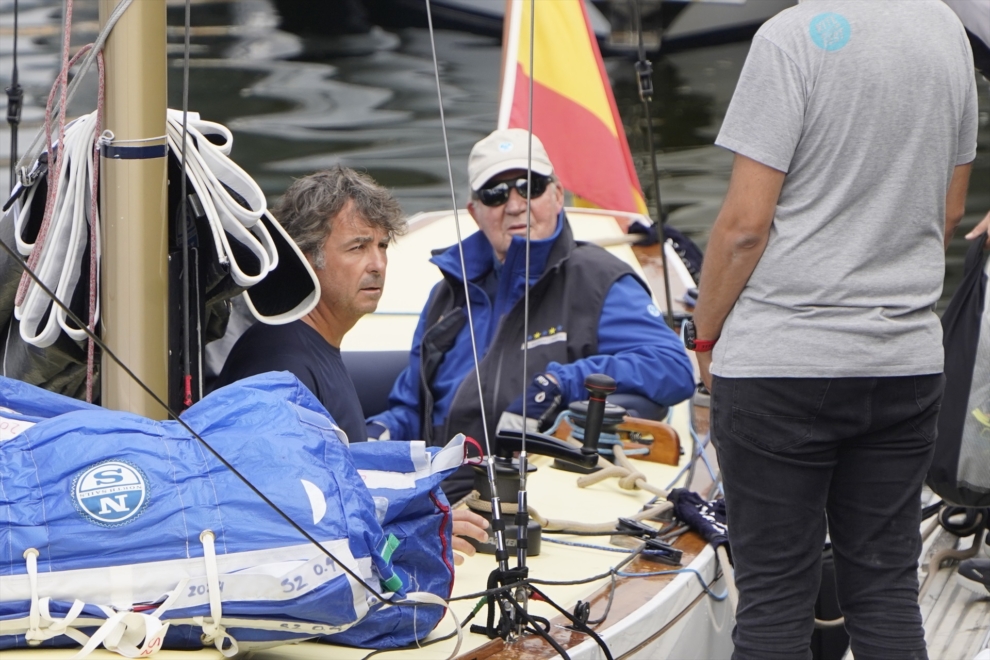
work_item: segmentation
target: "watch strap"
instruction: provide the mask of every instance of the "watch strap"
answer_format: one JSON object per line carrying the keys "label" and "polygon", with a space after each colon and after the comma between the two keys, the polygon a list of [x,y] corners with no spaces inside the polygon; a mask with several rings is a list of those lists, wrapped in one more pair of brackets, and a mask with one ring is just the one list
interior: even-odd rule
{"label": "watch strap", "polygon": [[708,352],[713,350],[717,340],[699,340],[695,339],[693,343],[695,344],[693,348],[694,352]]}

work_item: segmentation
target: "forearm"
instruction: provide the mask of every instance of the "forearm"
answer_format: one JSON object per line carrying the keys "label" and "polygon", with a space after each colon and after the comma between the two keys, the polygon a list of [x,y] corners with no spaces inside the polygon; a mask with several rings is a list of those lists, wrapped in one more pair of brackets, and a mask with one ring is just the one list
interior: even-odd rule
{"label": "forearm", "polygon": [[615,355],[597,355],[568,364],[550,363],[547,370],[556,376],[567,402],[586,399],[588,395],[584,387],[585,378],[592,373],[603,373],[614,378],[617,384],[616,393],[638,394],[663,405],[673,405],[691,396],[694,390],[694,374],[689,360],[682,346],[659,346],[646,345]]}
{"label": "forearm", "polygon": [[584,382],[586,377],[593,373],[605,373],[617,381],[617,392],[639,394],[659,403],[668,404],[676,403],[690,396],[694,387],[693,369],[680,337],[667,327],[644,286],[633,275],[626,275],[615,282],[607,294],[599,319],[597,349],[597,354],[568,364],[552,363],[547,367],[550,372],[558,374],[562,392],[568,402],[587,398]]}
{"label": "forearm", "polygon": [[965,201],[972,167],[971,163],[955,167],[947,192],[945,208],[945,223],[944,244],[947,249],[956,230],[965,213]]}
{"label": "forearm", "polygon": [[769,233],[758,234],[730,227],[720,217],[713,228],[706,252],[701,278],[699,297],[694,316],[698,339],[713,340],[720,336],[724,322],[756,267],[767,244]]}
{"label": "forearm", "polygon": [[766,248],[778,201],[786,174],[742,155],[736,154],[728,192],[713,229],[706,252],[700,283],[699,297],[694,316],[698,340],[716,340],[720,335],[724,322],[756,267]]}

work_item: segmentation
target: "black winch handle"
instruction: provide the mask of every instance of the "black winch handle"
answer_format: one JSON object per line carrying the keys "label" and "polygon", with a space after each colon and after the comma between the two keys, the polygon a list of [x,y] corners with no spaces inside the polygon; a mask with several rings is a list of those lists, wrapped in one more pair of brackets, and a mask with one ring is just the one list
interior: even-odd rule
{"label": "black winch handle", "polygon": [[602,427],[607,396],[616,390],[616,380],[604,374],[590,374],[585,380],[585,387],[589,393],[589,397],[582,449],[584,455],[597,454],[598,450],[598,443]]}

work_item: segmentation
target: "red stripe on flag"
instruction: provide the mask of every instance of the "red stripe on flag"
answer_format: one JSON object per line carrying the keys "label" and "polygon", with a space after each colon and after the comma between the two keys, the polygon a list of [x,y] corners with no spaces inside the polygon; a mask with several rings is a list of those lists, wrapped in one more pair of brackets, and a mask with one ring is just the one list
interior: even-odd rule
{"label": "red stripe on flag", "polygon": [[[645,207],[645,198],[633,161],[616,103],[598,44],[597,38],[592,29],[585,5],[582,1],[579,5],[584,16],[589,42],[595,55],[595,59],[598,66],[600,79],[603,83],[616,128],[620,133],[619,146],[623,155],[625,169],[628,173],[630,182]],[[638,203],[634,201],[633,209],[614,209],[618,210],[632,210],[636,212],[648,213],[644,208],[640,208]]]}
{"label": "red stripe on flag", "polygon": [[[588,109],[534,80],[533,132],[542,141],[554,166],[555,172],[565,188],[602,208],[622,211],[639,212],[632,190],[627,167],[627,155],[622,148],[621,141]],[[517,69],[514,100],[509,122],[510,127],[528,128],[528,93],[529,81],[520,64]],[[588,160],[589,153],[594,155],[594,160]]]}

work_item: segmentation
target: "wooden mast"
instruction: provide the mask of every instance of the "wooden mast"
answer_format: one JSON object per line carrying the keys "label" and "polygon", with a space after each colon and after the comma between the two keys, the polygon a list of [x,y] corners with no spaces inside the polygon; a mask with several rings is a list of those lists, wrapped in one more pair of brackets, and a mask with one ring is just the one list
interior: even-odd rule
{"label": "wooden mast", "polygon": [[[167,341],[168,267],[167,263],[166,116],[167,99],[166,0],[137,0],[124,12],[105,44],[106,79],[105,128],[114,134],[113,144],[103,149],[101,203],[103,223],[101,290],[101,317],[104,342],[161,398],[167,400]],[[161,420],[166,416],[165,410],[134,383],[119,366],[104,355],[102,361],[102,405]],[[101,27],[120,0],[99,0],[99,14]]]}

